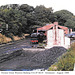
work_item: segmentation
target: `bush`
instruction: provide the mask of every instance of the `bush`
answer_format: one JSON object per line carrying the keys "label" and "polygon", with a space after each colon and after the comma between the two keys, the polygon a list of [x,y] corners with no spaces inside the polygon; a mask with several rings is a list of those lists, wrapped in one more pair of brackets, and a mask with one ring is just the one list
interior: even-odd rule
{"label": "bush", "polygon": [[11,41],[14,41],[13,35],[14,36],[12,33],[8,33],[5,35],[13,40]]}
{"label": "bush", "polygon": [[75,60],[70,56],[71,57],[67,57],[59,60],[57,64],[57,70],[60,71],[58,70],[65,71],[72,71],[74,67],[74,64]]}
{"label": "bush", "polygon": [[49,71],[57,71],[57,65],[51,65],[53,66],[49,67]]}
{"label": "bush", "polygon": [[[50,67],[49,66],[49,71],[57,71],[55,70],[60,71],[73,71],[74,67],[75,59],[75,44],[74,42],[71,46],[70,50],[69,48],[68,50],[65,54],[61,56],[57,63],[56,63]],[[54,69],[54,66],[56,66],[56,69]]]}

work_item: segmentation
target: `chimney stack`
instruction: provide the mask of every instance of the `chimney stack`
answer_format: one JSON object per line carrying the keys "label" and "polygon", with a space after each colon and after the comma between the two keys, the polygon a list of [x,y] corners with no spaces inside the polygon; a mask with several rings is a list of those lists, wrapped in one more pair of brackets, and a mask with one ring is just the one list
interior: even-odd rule
{"label": "chimney stack", "polygon": [[58,25],[58,22],[54,22],[54,25]]}
{"label": "chimney stack", "polygon": [[72,29],[70,29],[70,33],[72,33]]}

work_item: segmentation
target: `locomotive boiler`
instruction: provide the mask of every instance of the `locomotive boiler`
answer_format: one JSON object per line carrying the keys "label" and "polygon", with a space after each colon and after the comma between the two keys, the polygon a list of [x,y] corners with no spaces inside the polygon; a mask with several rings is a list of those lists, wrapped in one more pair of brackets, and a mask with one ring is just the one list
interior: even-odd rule
{"label": "locomotive boiler", "polygon": [[31,43],[36,43],[43,42],[43,41],[45,38],[45,36],[43,32],[37,32],[39,33],[35,32],[37,33],[32,33],[31,36]]}

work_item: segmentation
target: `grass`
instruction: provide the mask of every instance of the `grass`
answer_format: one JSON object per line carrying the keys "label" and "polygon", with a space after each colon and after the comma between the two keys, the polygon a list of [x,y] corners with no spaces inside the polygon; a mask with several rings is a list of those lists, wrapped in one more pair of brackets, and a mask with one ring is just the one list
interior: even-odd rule
{"label": "grass", "polygon": [[9,42],[7,41],[7,37],[4,35],[0,34],[0,44],[5,43]]}
{"label": "grass", "polygon": [[72,47],[68,49],[66,53],[61,56],[60,59],[57,60],[59,61],[49,67],[48,71],[73,71],[74,67],[75,59],[75,43],[74,43],[70,46]]}
{"label": "grass", "polygon": [[15,41],[18,40],[26,38],[24,37],[29,35],[26,34],[25,35],[21,37],[15,36],[13,35],[12,37],[13,39],[10,38],[5,36],[4,34],[3,36],[0,32],[0,44],[7,43],[11,41]]}

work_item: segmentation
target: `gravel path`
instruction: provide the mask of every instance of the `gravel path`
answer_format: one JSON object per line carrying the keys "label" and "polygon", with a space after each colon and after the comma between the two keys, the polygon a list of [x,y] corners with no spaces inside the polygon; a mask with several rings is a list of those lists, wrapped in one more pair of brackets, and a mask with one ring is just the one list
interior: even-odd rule
{"label": "gravel path", "polygon": [[52,65],[52,64],[56,62],[58,57],[62,55],[62,54],[66,52],[66,49],[62,47],[54,47],[52,48],[47,50],[41,51],[34,51],[22,50],[22,53],[20,55],[16,56],[15,57],[13,53],[12,57],[13,56],[10,60],[9,58],[8,60],[1,63],[0,64],[0,70],[10,69],[15,70],[28,69],[38,69],[42,68],[46,69]]}

